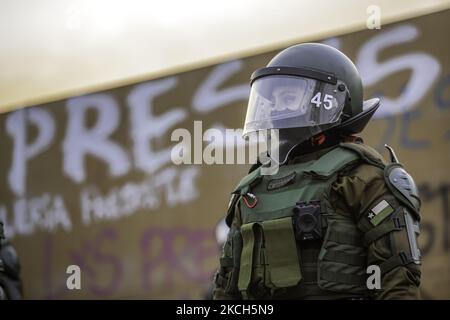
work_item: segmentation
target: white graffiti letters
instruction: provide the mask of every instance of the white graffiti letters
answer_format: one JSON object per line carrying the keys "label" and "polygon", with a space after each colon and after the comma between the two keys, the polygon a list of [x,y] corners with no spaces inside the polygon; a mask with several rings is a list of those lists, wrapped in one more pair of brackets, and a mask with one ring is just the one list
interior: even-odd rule
{"label": "white graffiti letters", "polygon": [[[6,131],[13,139],[13,154],[10,171],[8,177],[9,184],[12,191],[21,196],[25,194],[26,188],[27,165],[29,160],[45,150],[52,142],[55,130],[55,124],[53,119],[49,112],[41,108],[31,108],[29,109],[23,109],[12,113],[6,120]],[[37,136],[31,144],[27,144],[28,128],[29,123],[35,126],[38,132]]]}
{"label": "white graffiti letters", "polygon": [[[90,154],[105,161],[109,166],[110,172],[112,176],[119,176],[125,174],[129,170],[130,164],[126,153],[118,144],[108,139],[110,135],[118,128],[120,118],[118,105],[113,98],[104,94],[96,94],[87,96],[69,99],[67,103],[68,117],[67,133],[63,144],[64,168],[64,172],[76,182],[82,182],[86,178],[85,174],[84,161],[85,155]],[[97,112],[98,120],[92,128],[86,129],[86,114],[89,109],[93,109]]]}

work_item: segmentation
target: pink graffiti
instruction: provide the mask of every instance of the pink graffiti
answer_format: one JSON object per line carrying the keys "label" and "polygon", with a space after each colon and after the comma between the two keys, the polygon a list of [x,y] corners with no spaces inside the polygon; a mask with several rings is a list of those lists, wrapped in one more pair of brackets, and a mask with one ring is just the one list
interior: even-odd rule
{"label": "pink graffiti", "polygon": [[[173,289],[175,274],[189,282],[200,283],[206,283],[211,280],[211,270],[205,269],[203,264],[208,258],[217,257],[218,252],[217,245],[214,241],[211,230],[192,230],[182,227],[172,229],[156,228],[152,228],[145,231],[141,239],[141,253],[143,258],[142,273],[144,289],[148,290],[152,290],[155,285],[152,275],[159,269],[164,271],[164,278],[161,284],[169,289]],[[159,244],[159,249],[155,249],[155,243]],[[177,247],[177,240],[179,240],[179,244]]]}
{"label": "pink graffiti", "polygon": [[[138,277],[142,287],[137,289],[141,294],[143,289],[150,294],[154,292],[172,292],[174,296],[182,294],[184,298],[190,298],[192,293],[178,290],[175,284],[184,284],[188,287],[207,288],[211,281],[212,271],[207,262],[218,257],[218,248],[210,228],[192,229],[185,227],[166,228],[156,227],[150,227],[144,230],[139,237],[135,248],[130,248],[130,252],[137,248],[138,254],[135,258],[141,272],[134,272],[124,267],[127,258],[115,249],[120,239],[127,238],[125,231],[109,227],[102,230],[88,239],[84,239],[77,247],[68,249],[64,252],[71,264],[78,265],[82,271],[82,289],[87,291],[86,297],[106,298],[120,296],[121,290],[126,284],[127,279]],[[44,299],[63,299],[71,296],[71,292],[66,287],[67,276],[64,270],[56,270],[53,265],[56,255],[53,236],[45,238],[44,247],[44,260],[43,271]],[[100,277],[100,272],[106,272],[108,277]]]}

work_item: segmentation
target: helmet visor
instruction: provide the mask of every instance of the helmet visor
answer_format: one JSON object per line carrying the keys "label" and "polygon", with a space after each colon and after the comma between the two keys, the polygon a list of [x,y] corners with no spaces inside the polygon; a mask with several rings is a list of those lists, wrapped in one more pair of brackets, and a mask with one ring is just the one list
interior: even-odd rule
{"label": "helmet visor", "polygon": [[339,121],[344,108],[347,91],[345,85],[339,79],[336,84],[332,84],[309,78],[295,76],[279,75],[272,75],[259,78],[254,81],[252,85],[244,128],[244,136],[251,132],[266,129],[277,129],[301,127],[313,127],[322,125],[335,123]]}

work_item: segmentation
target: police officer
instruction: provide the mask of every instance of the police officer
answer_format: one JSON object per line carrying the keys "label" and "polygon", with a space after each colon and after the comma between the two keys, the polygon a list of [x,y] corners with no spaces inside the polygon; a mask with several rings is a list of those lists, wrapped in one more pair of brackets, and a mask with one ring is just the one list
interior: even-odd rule
{"label": "police officer", "polygon": [[417,244],[420,216],[420,201],[416,185],[411,177],[398,161],[393,150],[389,146],[390,162],[354,135],[362,131],[381,103],[377,98],[363,101],[363,90],[360,75],[351,60],[338,50],[322,44],[306,43],[287,48],[274,57],[266,67],[256,70],[251,77],[251,90],[244,129],[244,137],[262,130],[279,129],[277,160],[280,165],[277,174],[262,174],[267,163],[254,165],[233,191],[226,218],[230,230],[221,255],[219,268],[214,279],[214,299],[418,299],[420,280],[420,254]]}
{"label": "police officer", "polygon": [[3,227],[3,224],[0,220],[0,300],[18,300],[22,298],[22,287],[20,279],[20,266],[17,254],[16,252],[9,242],[5,239]]}

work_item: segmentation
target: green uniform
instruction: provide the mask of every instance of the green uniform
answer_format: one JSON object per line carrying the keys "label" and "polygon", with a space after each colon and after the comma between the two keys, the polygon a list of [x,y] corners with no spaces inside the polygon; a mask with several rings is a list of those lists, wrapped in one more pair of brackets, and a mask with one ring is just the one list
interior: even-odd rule
{"label": "green uniform", "polygon": [[[417,246],[417,242],[420,201],[413,181],[400,165],[387,163],[375,150],[361,143],[345,143],[340,145],[294,158],[281,167],[276,176],[261,176],[256,169],[241,181],[234,193],[227,216],[230,229],[227,241],[224,245],[219,268],[215,278],[214,299],[223,299],[419,299],[420,269],[420,256]],[[300,213],[318,211],[316,227],[307,229],[313,219],[306,222],[306,229],[297,229]],[[380,288],[367,287],[368,278],[373,272],[368,272],[367,267],[372,265],[380,268]]]}

